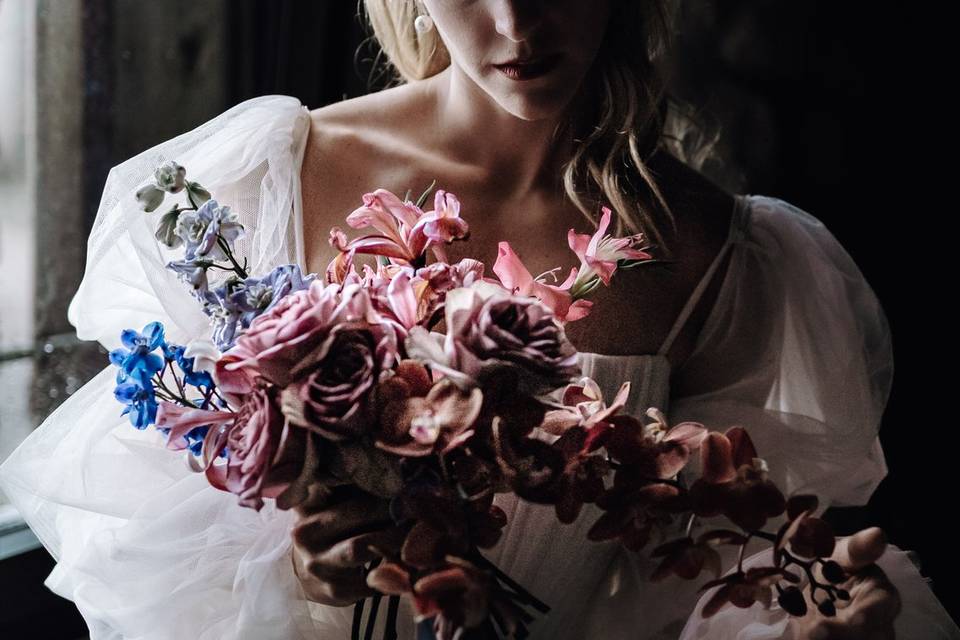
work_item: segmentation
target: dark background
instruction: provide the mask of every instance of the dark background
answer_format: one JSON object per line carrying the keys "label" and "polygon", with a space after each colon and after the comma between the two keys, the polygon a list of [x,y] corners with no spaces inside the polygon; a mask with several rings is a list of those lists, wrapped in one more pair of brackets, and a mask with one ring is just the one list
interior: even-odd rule
{"label": "dark background", "polygon": [[[686,9],[681,29],[675,90],[721,126],[725,166],[712,166],[708,175],[732,191],[781,197],[818,217],[849,251],[882,301],[893,329],[896,379],[880,435],[891,471],[865,509],[831,509],[831,518],[840,534],[879,524],[899,548],[916,550],[936,594],[956,619],[960,602],[948,582],[955,565],[945,520],[953,503],[952,452],[957,442],[952,423],[930,400],[952,395],[927,367],[932,355],[944,353],[945,305],[939,302],[928,312],[927,297],[950,252],[935,241],[948,235],[928,232],[927,217],[943,207],[931,198],[932,164],[925,146],[937,142],[924,133],[934,127],[914,73],[923,37],[913,30],[913,16],[873,16],[867,29],[863,3],[699,0]],[[131,0],[84,0],[85,89],[84,94],[84,226],[89,230],[108,169],[135,153],[197,125],[245,99],[264,94],[291,94],[312,108],[366,93],[374,49],[358,49],[365,36],[352,1],[238,0],[202,4],[217,7],[225,37],[219,41],[214,71],[209,65],[206,24],[187,20],[173,32],[159,33],[176,51],[169,81],[202,84],[211,72],[222,74],[222,92],[193,106],[189,121],[176,117],[143,119],[140,138],[131,138],[118,123],[130,114],[131,102],[118,79],[130,58],[116,29],[135,6]],[[86,631],[72,604],[48,593],[40,583],[53,565],[44,550],[0,563],[0,627],[15,637],[80,638]],[[171,96],[169,104],[151,104],[157,112],[175,113],[179,105]],[[50,407],[39,406],[38,421]]]}

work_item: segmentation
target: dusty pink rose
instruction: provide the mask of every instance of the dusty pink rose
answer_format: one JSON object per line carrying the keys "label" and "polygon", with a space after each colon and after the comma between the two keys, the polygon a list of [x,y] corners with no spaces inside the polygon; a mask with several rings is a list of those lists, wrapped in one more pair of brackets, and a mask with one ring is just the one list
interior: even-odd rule
{"label": "dusty pink rose", "polygon": [[396,337],[390,326],[374,309],[367,291],[356,283],[344,285],[323,284],[315,280],[308,289],[289,294],[267,313],[257,318],[218,363],[216,377],[220,389],[229,393],[244,394],[252,389],[256,377],[261,376],[279,387],[285,387],[298,378],[311,372],[313,367],[323,356],[322,344],[330,339],[333,328],[342,323],[363,323],[375,334],[379,357],[389,361],[396,353]]}
{"label": "dusty pink rose", "polygon": [[378,328],[359,322],[341,324],[332,328],[325,340],[310,354],[305,374],[283,391],[284,412],[293,423],[312,430],[331,440],[355,439],[370,428],[369,411],[366,400],[373,387],[392,363],[393,357],[384,358],[384,351],[378,343]]}
{"label": "dusty pink rose", "polygon": [[429,364],[433,370],[449,377],[460,386],[469,386],[502,373],[517,375],[518,393],[535,395],[563,385],[580,372],[575,349],[549,308],[533,297],[512,295],[500,286],[482,280],[470,287],[458,288],[447,293],[445,305],[446,336],[429,335],[421,326],[412,329],[406,342],[409,355]]}
{"label": "dusty pink rose", "polygon": [[263,497],[274,498],[285,489],[290,478],[276,479],[271,464],[277,453],[284,427],[284,419],[277,402],[277,389],[260,382],[246,396],[236,415],[234,422],[228,433],[226,443],[229,453],[226,480],[228,489],[239,497],[239,505],[259,510],[263,505]]}

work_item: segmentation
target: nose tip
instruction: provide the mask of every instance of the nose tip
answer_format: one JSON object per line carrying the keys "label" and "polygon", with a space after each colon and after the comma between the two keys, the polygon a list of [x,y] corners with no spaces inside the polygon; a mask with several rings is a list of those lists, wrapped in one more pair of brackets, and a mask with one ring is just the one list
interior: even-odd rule
{"label": "nose tip", "polygon": [[521,0],[506,0],[501,2],[495,18],[496,28],[499,33],[514,42],[521,42],[530,38],[540,24],[542,17],[542,10],[539,2],[533,2]]}

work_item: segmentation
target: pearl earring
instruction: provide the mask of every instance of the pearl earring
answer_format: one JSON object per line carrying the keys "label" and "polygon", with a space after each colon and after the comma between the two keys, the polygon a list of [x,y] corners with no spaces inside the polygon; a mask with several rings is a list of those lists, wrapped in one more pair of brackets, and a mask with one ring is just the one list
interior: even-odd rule
{"label": "pearl earring", "polygon": [[425,33],[429,31],[434,27],[432,18],[427,15],[418,15],[415,19],[414,24],[415,30],[419,33]]}

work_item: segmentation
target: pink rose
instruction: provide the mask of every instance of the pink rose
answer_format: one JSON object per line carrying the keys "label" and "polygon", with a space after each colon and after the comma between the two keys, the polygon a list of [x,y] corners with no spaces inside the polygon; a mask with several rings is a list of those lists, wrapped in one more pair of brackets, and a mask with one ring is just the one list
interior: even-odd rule
{"label": "pink rose", "polygon": [[218,363],[216,377],[220,389],[229,393],[244,394],[251,390],[257,376],[261,376],[279,387],[286,387],[296,380],[310,374],[322,357],[321,345],[330,338],[332,329],[342,323],[364,323],[374,335],[380,357],[387,362],[396,354],[396,337],[392,328],[373,307],[368,292],[357,283],[345,285],[332,284],[326,285],[314,280],[308,289],[292,293],[283,298],[273,309],[257,318]]}
{"label": "pink rose", "polygon": [[314,362],[308,374],[286,388],[283,393],[283,411],[292,423],[310,429],[331,440],[355,439],[370,428],[371,422],[366,400],[371,390],[392,363],[392,356],[384,358],[385,351],[378,342],[377,328],[360,323],[346,323],[333,328],[326,339],[311,353],[309,360]]}
{"label": "pink rose", "polygon": [[227,437],[226,445],[229,453],[226,478],[227,489],[238,496],[240,505],[260,510],[263,505],[263,497],[274,498],[283,491],[293,478],[276,476],[285,469],[274,469],[271,464],[277,453],[284,428],[284,419],[277,403],[277,389],[260,382],[246,396],[236,415]]}

